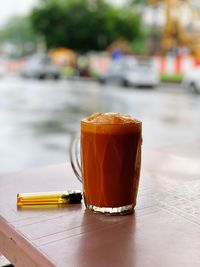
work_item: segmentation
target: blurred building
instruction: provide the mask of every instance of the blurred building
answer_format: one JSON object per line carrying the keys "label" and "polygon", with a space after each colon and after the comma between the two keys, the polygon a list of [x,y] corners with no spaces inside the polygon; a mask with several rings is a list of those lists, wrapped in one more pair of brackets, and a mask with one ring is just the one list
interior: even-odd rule
{"label": "blurred building", "polygon": [[[161,46],[161,50],[166,52],[171,50],[178,51],[177,49],[188,48],[182,51],[192,53],[196,56],[200,54],[200,5],[197,5],[194,1],[190,0],[149,0],[149,5],[144,13],[144,23],[151,25],[152,29],[152,36],[157,35],[153,33],[160,32],[161,34],[161,38],[160,42]],[[153,41],[158,41],[155,37]],[[152,46],[156,48],[156,43]]]}

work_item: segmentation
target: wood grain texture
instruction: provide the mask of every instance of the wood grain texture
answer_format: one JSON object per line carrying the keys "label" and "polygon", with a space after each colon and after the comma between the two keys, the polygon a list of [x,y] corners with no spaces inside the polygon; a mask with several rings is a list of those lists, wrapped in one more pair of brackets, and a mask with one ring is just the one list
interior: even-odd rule
{"label": "wood grain texture", "polygon": [[74,176],[69,165],[64,164],[29,170],[12,174],[0,174],[0,251],[16,266],[23,267],[28,266],[89,267],[112,266],[119,267],[123,266],[128,267],[199,267],[200,259],[199,250],[200,244],[200,141],[192,144],[143,152],[143,164],[137,204],[134,215],[120,216],[106,216],[99,214],[95,214],[85,209],[84,204],[78,205],[16,209],[16,193],[21,192],[60,190],[68,188],[75,189],[81,189],[81,185]]}

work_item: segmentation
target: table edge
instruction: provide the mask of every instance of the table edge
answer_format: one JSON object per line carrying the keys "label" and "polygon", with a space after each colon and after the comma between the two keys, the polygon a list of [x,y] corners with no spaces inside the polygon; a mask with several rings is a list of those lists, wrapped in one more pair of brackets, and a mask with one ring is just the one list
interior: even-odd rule
{"label": "table edge", "polygon": [[[33,246],[30,241],[26,240],[26,239],[23,235],[18,232],[16,232],[12,226],[0,215],[0,251],[12,264],[16,264],[18,266],[24,266],[23,262],[20,263],[19,256],[18,254],[21,254],[21,258],[26,257],[26,260],[28,260],[30,264],[28,266],[30,267],[34,266],[53,267],[57,266],[42,253]],[[8,253],[8,247],[11,252],[13,253]],[[1,245],[2,242],[2,247]],[[18,259],[19,261],[16,260]]]}

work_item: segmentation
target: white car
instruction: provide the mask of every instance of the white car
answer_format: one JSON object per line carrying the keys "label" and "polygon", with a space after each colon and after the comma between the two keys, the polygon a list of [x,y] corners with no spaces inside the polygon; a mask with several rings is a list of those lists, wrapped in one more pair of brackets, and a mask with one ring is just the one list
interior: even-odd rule
{"label": "white car", "polygon": [[186,73],[184,77],[183,82],[184,87],[189,88],[190,91],[197,94],[200,94],[200,68],[196,68],[198,69],[195,69]]}
{"label": "white car", "polygon": [[32,56],[31,56],[25,64],[24,68],[22,70],[21,75],[25,77],[36,78],[41,79],[45,79],[50,77],[55,79],[59,79],[60,77],[60,72],[57,66],[53,64],[50,58],[45,54],[36,54]]}
{"label": "white car", "polygon": [[100,82],[103,83],[117,83],[126,87],[130,86],[147,87],[152,87],[150,88],[156,87],[159,83],[159,73],[152,58],[138,58],[140,59],[132,58],[123,58],[113,62],[110,67],[100,78]]}

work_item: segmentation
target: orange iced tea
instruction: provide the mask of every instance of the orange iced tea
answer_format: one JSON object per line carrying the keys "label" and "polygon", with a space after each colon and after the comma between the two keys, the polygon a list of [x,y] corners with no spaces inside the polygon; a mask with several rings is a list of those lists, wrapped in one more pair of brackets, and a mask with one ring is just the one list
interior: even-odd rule
{"label": "orange iced tea", "polygon": [[81,121],[81,158],[84,196],[87,207],[101,211],[99,208],[112,208],[122,208],[122,212],[128,213],[132,211],[136,204],[141,164],[142,123],[128,115],[124,115],[116,113],[97,113]]}

